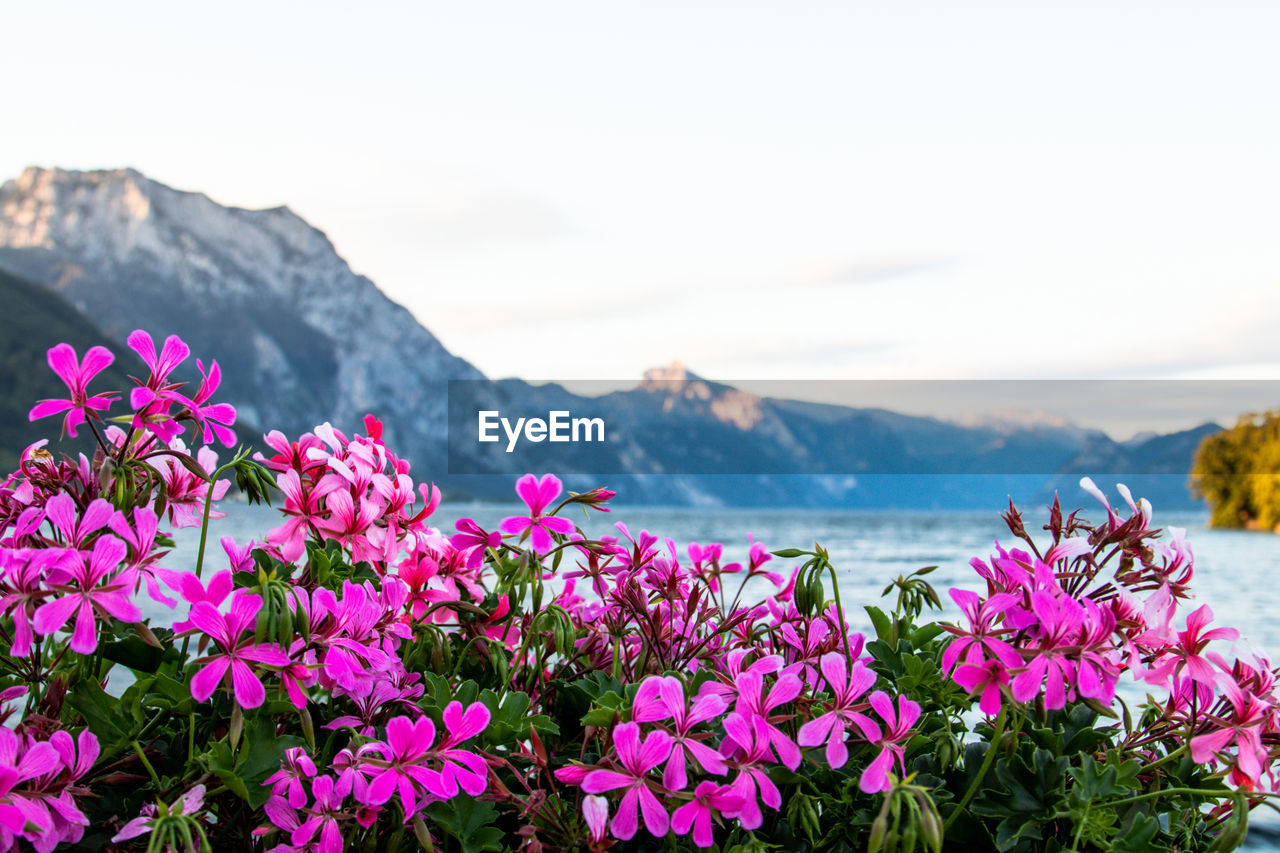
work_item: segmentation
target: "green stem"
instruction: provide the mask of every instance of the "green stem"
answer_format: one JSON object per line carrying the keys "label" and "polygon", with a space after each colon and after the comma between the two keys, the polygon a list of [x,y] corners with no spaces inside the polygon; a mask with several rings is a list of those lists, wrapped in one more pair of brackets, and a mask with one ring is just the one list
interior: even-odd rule
{"label": "green stem", "polygon": [[1149,764],[1143,765],[1142,772],[1148,772],[1173,759],[1180,756],[1187,751],[1188,747],[1185,743],[1161,758]]}
{"label": "green stem", "polygon": [[1007,700],[1002,705],[996,720],[993,735],[977,774],[954,811],[945,822],[943,826],[944,834],[976,794],[997,753],[997,749],[1003,736],[1008,712],[1008,704]]}
{"label": "green stem", "polygon": [[133,740],[131,745],[146,769],[158,793],[161,787],[161,783],[157,773],[145,755],[144,751],[137,740]]}

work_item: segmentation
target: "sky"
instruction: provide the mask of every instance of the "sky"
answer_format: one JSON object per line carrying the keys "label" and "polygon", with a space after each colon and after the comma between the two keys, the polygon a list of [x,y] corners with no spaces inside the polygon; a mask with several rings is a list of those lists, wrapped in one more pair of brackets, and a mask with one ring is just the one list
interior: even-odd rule
{"label": "sky", "polygon": [[220,3],[216,16],[188,3],[45,3],[0,13],[7,40],[0,67],[7,84],[0,147],[0,178],[32,165],[92,168],[131,166],[162,182],[244,208],[286,204],[328,234],[343,257],[485,374],[540,379],[628,379],[677,359],[703,375],[725,380],[1056,378],[1280,379],[1280,50],[1280,5],[1272,2],[900,2],[398,3]]}

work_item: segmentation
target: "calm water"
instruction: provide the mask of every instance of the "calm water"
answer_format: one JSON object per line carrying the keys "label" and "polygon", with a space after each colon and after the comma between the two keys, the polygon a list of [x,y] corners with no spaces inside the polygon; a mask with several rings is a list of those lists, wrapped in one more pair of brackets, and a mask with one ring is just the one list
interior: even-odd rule
{"label": "calm water", "polygon": [[[838,571],[846,615],[863,631],[871,630],[861,606],[877,602],[881,588],[899,574],[934,564],[940,567],[929,577],[948,606],[948,619],[955,613],[944,591],[952,585],[981,589],[969,558],[990,556],[994,539],[1009,548],[1015,542],[996,512],[874,511],[827,512],[808,510],[776,511],[633,507],[574,519],[592,536],[616,534],[612,522],[624,520],[634,535],[642,530],[673,539],[681,550],[688,542],[722,542],[726,547],[726,561],[746,559],[749,533],[773,550],[790,547],[808,548],[815,541],[827,548]],[[1233,625],[1250,644],[1280,660],[1280,581],[1280,536],[1206,529],[1204,513],[1160,513],[1157,506],[1156,523],[1186,527],[1196,558],[1195,605],[1211,604],[1218,624]],[[206,563],[213,571],[227,567],[217,538],[230,535],[238,541],[261,536],[278,521],[274,510],[230,503],[228,517],[211,523]],[[433,517],[434,525],[452,533],[454,520],[468,516],[490,530],[519,507],[499,504],[447,504]],[[185,530],[165,566],[176,569],[193,568],[196,536]],[[1044,519],[1023,507],[1027,529],[1037,531]],[[1257,824],[1280,828],[1280,823],[1260,810],[1254,812]],[[1255,836],[1249,849],[1280,849],[1279,845]],[[795,561],[774,560],[773,564],[788,571]],[[154,617],[172,619],[171,614],[153,611]]]}

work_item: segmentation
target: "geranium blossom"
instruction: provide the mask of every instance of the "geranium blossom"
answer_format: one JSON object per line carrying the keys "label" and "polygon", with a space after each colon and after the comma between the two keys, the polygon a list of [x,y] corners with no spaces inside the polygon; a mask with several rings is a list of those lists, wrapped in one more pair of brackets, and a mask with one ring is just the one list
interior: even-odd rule
{"label": "geranium blossom", "polygon": [[516,492],[529,509],[529,516],[514,516],[503,519],[500,525],[502,531],[511,534],[521,534],[528,531],[532,548],[539,553],[546,553],[555,546],[550,534],[555,533],[566,535],[574,531],[573,523],[566,519],[542,514],[557,499],[563,490],[561,481],[554,474],[545,474],[540,480],[531,474],[526,474],[516,482]]}
{"label": "geranium blossom", "polygon": [[47,359],[50,367],[66,385],[71,395],[66,399],[48,399],[37,404],[29,411],[29,420],[33,421],[65,411],[62,429],[65,434],[76,438],[78,427],[86,422],[86,418],[109,408],[118,397],[104,394],[88,395],[87,385],[97,374],[114,362],[114,355],[104,347],[94,346],[86,351],[83,361],[78,361],[75,351],[69,344],[61,343],[48,350]]}
{"label": "geranium blossom", "polygon": [[613,730],[612,741],[622,770],[596,769],[587,774],[582,782],[582,789],[589,794],[600,794],[620,788],[626,789],[610,824],[613,835],[618,839],[627,840],[635,836],[638,828],[637,809],[642,812],[646,829],[655,837],[660,838],[666,835],[669,827],[669,814],[655,794],[653,788],[654,782],[647,775],[669,758],[672,750],[672,738],[665,732],[659,730],[649,731],[642,743],[638,723],[621,723]]}

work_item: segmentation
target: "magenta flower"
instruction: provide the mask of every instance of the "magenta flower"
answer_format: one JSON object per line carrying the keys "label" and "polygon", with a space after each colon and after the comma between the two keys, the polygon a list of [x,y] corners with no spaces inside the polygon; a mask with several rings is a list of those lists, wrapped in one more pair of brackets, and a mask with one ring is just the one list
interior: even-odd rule
{"label": "magenta flower", "polygon": [[231,613],[224,615],[205,600],[192,605],[189,616],[190,625],[213,639],[219,651],[196,661],[206,665],[191,679],[191,694],[199,703],[208,700],[230,670],[233,694],[237,703],[247,709],[260,707],[265,698],[265,687],[247,662],[254,662],[283,667],[290,663],[289,657],[275,645],[253,643],[253,632],[262,601],[258,595],[242,592],[232,599]]}
{"label": "magenta flower", "polygon": [[781,806],[781,793],[770,779],[764,765],[774,763],[770,745],[770,727],[763,718],[754,715],[749,721],[737,712],[730,712],[724,719],[723,726],[728,740],[737,747],[736,761],[739,771],[731,785],[731,790],[740,797],[742,803],[740,807],[723,811],[727,817],[736,817],[744,829],[755,830],[763,824],[760,802],[776,810]]}
{"label": "magenta flower", "polygon": [[145,384],[131,390],[130,405],[135,410],[143,409],[158,399],[170,399],[185,403],[185,399],[172,393],[168,381],[170,373],[190,355],[190,347],[174,334],[166,338],[161,352],[157,355],[154,342],[150,334],[140,329],[132,332],[126,339],[127,345],[139,355],[150,371],[150,376]]}
{"label": "magenta flower", "polygon": [[488,708],[480,702],[473,703],[464,711],[461,702],[452,701],[442,711],[442,720],[446,734],[435,754],[442,764],[441,776],[444,785],[451,789],[450,797],[454,796],[459,788],[474,797],[484,793],[487,787],[488,766],[482,757],[470,751],[453,748],[458,744],[479,734],[488,726],[491,717]]}
{"label": "magenta flower", "polygon": [[317,770],[311,758],[301,746],[286,750],[280,770],[268,777],[262,784],[271,786],[272,795],[283,797],[293,808],[300,808],[308,801],[304,781],[316,776]]}
{"label": "magenta flower", "polygon": [[9,615],[13,620],[13,640],[9,653],[16,657],[24,657],[31,652],[34,640],[32,620],[37,606],[48,594],[43,581],[52,568],[64,569],[77,565],[84,557],[73,549],[21,549],[1,548],[0,553],[0,615]]}
{"label": "magenta flower", "polygon": [[911,728],[920,717],[921,709],[919,705],[903,696],[899,696],[896,712],[891,698],[883,691],[875,691],[869,700],[872,707],[886,723],[882,736],[870,739],[881,748],[881,752],[864,771],[859,781],[859,788],[867,794],[887,791],[892,787],[887,774],[895,763],[905,776],[904,757],[902,744],[912,736]]}
{"label": "magenta flower", "polygon": [[630,840],[638,830],[637,806],[643,815],[646,828],[653,837],[660,838],[666,836],[669,826],[669,814],[652,790],[653,781],[646,776],[670,757],[673,739],[665,732],[658,730],[649,732],[642,743],[640,739],[640,727],[636,722],[620,723],[613,731],[612,739],[622,771],[597,769],[587,774],[582,783],[582,790],[589,794],[599,794],[620,788],[626,789],[610,827],[614,836],[620,840]]}
{"label": "magenta flower", "polygon": [[1237,748],[1234,767],[1252,783],[1257,782],[1269,764],[1268,751],[1260,739],[1272,716],[1272,707],[1249,692],[1241,689],[1234,682],[1228,680],[1224,685],[1226,696],[1233,710],[1230,720],[1219,720],[1212,718],[1220,727],[1194,737],[1190,740],[1190,749],[1193,761],[1203,764],[1210,760],[1233,743]]}
{"label": "magenta flower", "polygon": [[1216,671],[1210,661],[1202,654],[1211,641],[1217,639],[1232,641],[1239,639],[1238,630],[1231,628],[1217,628],[1205,630],[1213,621],[1213,613],[1209,605],[1203,605],[1187,616],[1185,630],[1178,632],[1176,642],[1166,650],[1166,654],[1150,669],[1145,678],[1149,683],[1166,683],[1173,676],[1185,670],[1189,678],[1212,688],[1217,682]]}
{"label": "magenta flower", "polygon": [[455,527],[458,532],[451,538],[451,543],[456,550],[467,552],[466,566],[471,569],[477,569],[481,566],[486,548],[498,548],[501,543],[501,535],[497,532],[486,532],[470,518],[462,518],[455,523]]}
{"label": "magenta flower", "polygon": [[1008,670],[997,660],[991,660],[981,664],[962,663],[952,674],[952,680],[971,694],[980,692],[979,706],[984,714],[993,715],[998,714],[1002,706],[1002,687],[1010,684],[1010,676]]}
{"label": "magenta flower", "polygon": [[860,661],[854,663],[850,673],[846,657],[834,651],[823,656],[819,663],[827,684],[833,695],[833,701],[828,711],[803,725],[798,732],[798,744],[803,747],[814,747],[826,743],[826,757],[829,768],[838,769],[848,761],[848,750],[844,743],[846,729],[856,726],[867,740],[873,740],[879,736],[879,728],[867,715],[853,709],[859,699],[875,682],[877,676]]}
{"label": "magenta flower", "polygon": [[82,513],[77,510],[74,499],[67,493],[59,493],[48,500],[45,506],[45,517],[57,531],[66,545],[79,549],[85,548],[92,535],[108,525],[115,514],[115,510],[106,500],[99,498],[92,500]]}
{"label": "magenta flower", "polygon": [[796,770],[802,759],[801,751],[796,743],[774,724],[779,719],[769,717],[770,711],[795,699],[803,689],[803,683],[795,674],[784,673],[779,676],[766,695],[763,691],[763,677],[760,672],[749,669],[737,677],[737,699],[734,711],[748,718],[759,718],[767,729],[771,745],[776,751],[781,763],[791,770]]}
{"label": "magenta flower", "polygon": [[386,728],[386,743],[377,745],[388,763],[370,779],[366,795],[368,804],[379,805],[387,802],[398,792],[406,823],[418,813],[419,808],[436,799],[447,799],[458,793],[456,784],[450,786],[439,771],[424,766],[429,757],[436,735],[434,724],[426,716],[413,723],[408,717],[400,716],[389,721]]}
{"label": "magenta flower", "polygon": [[235,424],[237,410],[229,404],[224,403],[204,405],[220,385],[221,376],[219,367],[216,360],[212,362],[207,374],[201,360],[197,358],[196,363],[202,378],[201,382],[194,396],[186,401],[192,418],[198,424],[204,427],[202,441],[206,444],[211,443],[215,436],[225,447],[231,448],[235,442],[235,434],[229,427]]}
{"label": "magenta flower", "polygon": [[1042,682],[1045,686],[1044,697],[1046,709],[1059,709],[1065,706],[1068,692],[1076,677],[1075,666],[1069,655],[1074,646],[1084,622],[1084,608],[1073,599],[1064,595],[1057,596],[1042,589],[1031,594],[1031,604],[1040,632],[1038,653],[1028,662],[1024,671],[1014,677],[1011,685],[1014,698],[1019,702],[1029,702],[1040,691]]}
{"label": "magenta flower", "polygon": [[95,346],[86,351],[83,361],[78,361],[75,351],[69,344],[61,343],[47,351],[47,360],[50,367],[66,385],[70,393],[69,399],[47,399],[40,402],[28,412],[31,421],[66,411],[62,429],[67,436],[76,437],[78,426],[86,422],[86,416],[96,416],[96,412],[107,410],[118,397],[100,394],[89,396],[87,390],[88,382],[115,360],[113,354],[102,346]]}
{"label": "magenta flower", "polygon": [[132,426],[136,429],[145,428],[166,445],[181,433],[182,429],[168,413],[172,404],[189,405],[190,401],[177,391],[182,383],[169,383],[169,375],[190,353],[189,347],[173,334],[166,339],[161,353],[157,356],[151,335],[142,330],[136,330],[127,337],[127,343],[142,359],[151,371],[147,381],[132,389],[130,396],[130,405],[135,411]]}
{"label": "magenta flower", "polygon": [[722,814],[739,811],[743,806],[743,798],[730,787],[703,780],[694,790],[694,799],[677,809],[672,815],[671,828],[678,835],[687,835],[692,828],[693,843],[702,848],[710,847],[713,843],[712,825],[713,811]]}
{"label": "magenta flower", "polygon": [[532,474],[526,474],[518,480],[515,487],[518,495],[525,503],[529,510],[529,516],[514,516],[503,519],[500,525],[502,531],[511,534],[523,534],[527,529],[534,552],[545,553],[555,547],[551,532],[567,535],[573,532],[573,524],[567,519],[542,515],[543,511],[557,499],[562,491],[562,483],[554,474],[546,474],[539,480]]}
{"label": "magenta flower", "polygon": [[975,592],[953,588],[948,592],[970,622],[970,630],[949,629],[958,636],[946,648],[941,661],[943,672],[950,672],[963,653],[967,652],[963,660],[969,664],[979,664],[988,659],[997,659],[1007,667],[1014,668],[1021,666],[1023,662],[1022,656],[1009,644],[997,638],[1000,631],[993,626],[998,617],[1021,600],[1021,596],[1011,593],[999,593],[983,601]]}
{"label": "magenta flower", "polygon": [[344,797],[336,793],[333,777],[322,775],[312,780],[313,803],[308,809],[310,816],[293,829],[290,836],[290,842],[294,845],[305,848],[318,833],[319,837],[316,849],[320,853],[340,853],[344,848],[339,818],[346,817],[342,807]]}
{"label": "magenta flower", "polygon": [[9,728],[0,727],[0,829],[16,834],[22,834],[29,822],[43,832],[50,830],[50,818],[47,810],[22,796],[11,796],[13,789],[26,780],[44,776],[58,770],[61,766],[60,756],[53,746],[46,742],[27,743]]}
{"label": "magenta flower", "polygon": [[381,751],[389,763],[385,769],[372,778],[368,795],[371,803],[380,804],[389,800],[398,790],[406,819],[417,812],[417,785],[428,791],[441,788],[442,784],[439,773],[424,766],[435,740],[435,726],[429,718],[423,717],[415,721],[405,716],[398,716],[389,721],[386,727],[386,740]]}
{"label": "magenta flower", "polygon": [[126,556],[126,545],[114,536],[100,536],[89,555],[82,554],[67,568],[51,573],[52,587],[62,594],[57,598],[42,605],[35,611],[33,625],[37,633],[50,634],[64,627],[74,613],[76,619],[70,643],[71,650],[89,655],[97,649],[96,616],[119,618],[122,622],[135,623],[141,621],[141,613],[129,598],[133,590],[135,572],[126,570],[108,578]]}
{"label": "magenta flower", "polygon": [[694,700],[692,709],[687,707],[683,683],[674,676],[651,676],[641,683],[633,705],[632,720],[637,723],[673,720],[674,727],[673,746],[663,774],[663,786],[672,791],[682,791],[688,784],[685,754],[686,750],[706,772],[718,775],[727,774],[727,768],[721,756],[714,750],[699,741],[691,732],[695,726],[721,715],[727,707],[727,701],[715,694],[706,694]]}

